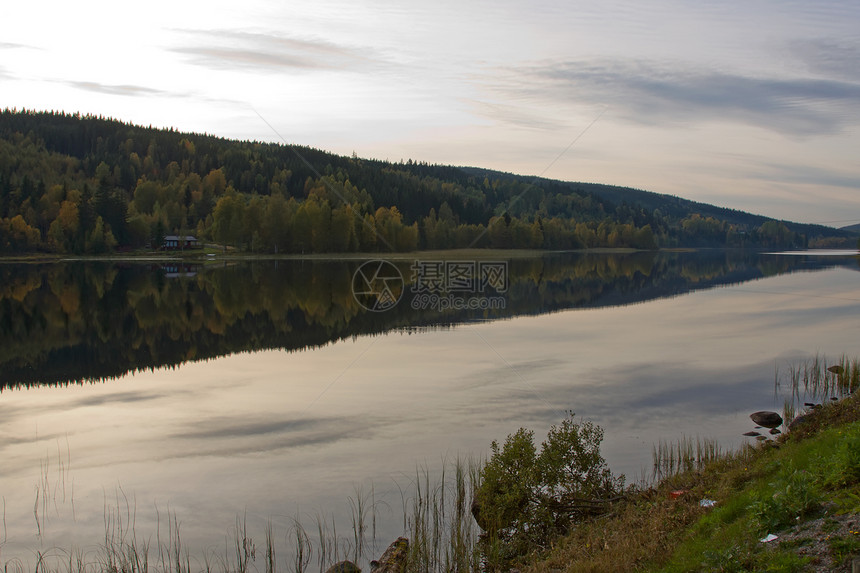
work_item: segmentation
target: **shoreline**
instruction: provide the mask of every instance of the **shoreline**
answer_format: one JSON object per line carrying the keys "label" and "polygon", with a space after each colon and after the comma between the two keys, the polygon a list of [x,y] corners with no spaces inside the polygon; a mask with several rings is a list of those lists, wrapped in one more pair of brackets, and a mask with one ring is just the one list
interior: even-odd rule
{"label": "shoreline", "polygon": [[419,258],[438,258],[443,259],[469,257],[477,259],[500,258],[509,259],[532,258],[564,254],[596,255],[613,254],[624,255],[638,253],[690,253],[703,251],[750,252],[778,255],[807,255],[860,256],[860,251],[824,249],[815,249],[775,252],[769,249],[681,247],[662,248],[651,250],[624,248],[599,247],[588,249],[555,250],[521,249],[482,249],[474,248],[435,250],[423,250],[392,253],[370,252],[287,254],[260,254],[247,252],[225,251],[213,248],[186,252],[170,252],[142,251],[130,253],[116,253],[97,255],[75,255],[48,253],[9,255],[0,255],[0,264],[31,264],[77,262],[135,262],[220,261],[311,260],[334,261],[369,260],[409,260]]}

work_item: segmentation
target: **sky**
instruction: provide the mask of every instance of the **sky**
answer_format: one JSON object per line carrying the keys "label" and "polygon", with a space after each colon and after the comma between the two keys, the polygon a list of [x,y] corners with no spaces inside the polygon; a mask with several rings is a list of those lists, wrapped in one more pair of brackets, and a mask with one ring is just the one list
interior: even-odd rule
{"label": "sky", "polygon": [[293,143],[361,157],[484,167],[525,175],[628,186],[800,222],[844,226],[860,220],[860,2],[779,0],[704,2],[674,0],[585,2],[580,0],[457,0],[244,1],[48,2],[6,2],[0,22],[0,107],[91,113],[135,123],[241,139]]}

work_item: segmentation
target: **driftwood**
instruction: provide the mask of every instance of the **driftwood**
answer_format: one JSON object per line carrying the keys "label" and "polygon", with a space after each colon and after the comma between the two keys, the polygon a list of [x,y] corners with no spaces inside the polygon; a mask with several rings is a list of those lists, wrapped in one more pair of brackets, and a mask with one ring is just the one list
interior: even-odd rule
{"label": "driftwood", "polygon": [[[536,498],[530,498],[524,501],[522,509],[529,502],[548,508],[556,514],[576,514],[590,516],[597,516],[606,514],[610,512],[613,504],[626,498],[625,494],[608,498],[598,499],[583,498],[571,496],[567,496],[559,499],[548,495],[542,495]],[[477,496],[472,499],[471,511],[476,522],[483,531],[489,531],[492,526],[483,510],[481,502]],[[509,525],[509,524],[494,524],[503,529]]]}
{"label": "driftwood", "polygon": [[626,498],[623,494],[614,497],[602,499],[593,499],[574,497],[572,496],[560,499],[546,496],[538,500],[539,503],[549,508],[556,513],[575,513],[587,515],[601,515],[609,512],[613,504]]}

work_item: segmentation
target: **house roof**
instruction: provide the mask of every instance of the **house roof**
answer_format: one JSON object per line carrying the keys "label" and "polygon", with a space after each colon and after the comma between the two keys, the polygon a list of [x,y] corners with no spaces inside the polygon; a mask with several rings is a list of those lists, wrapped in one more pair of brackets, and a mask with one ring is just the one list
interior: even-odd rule
{"label": "house roof", "polygon": [[[180,240],[180,236],[174,235],[165,235],[164,238],[165,241],[171,241],[169,240],[178,241]],[[186,235],[183,237],[186,242],[189,241],[197,241],[197,239],[192,235]]]}

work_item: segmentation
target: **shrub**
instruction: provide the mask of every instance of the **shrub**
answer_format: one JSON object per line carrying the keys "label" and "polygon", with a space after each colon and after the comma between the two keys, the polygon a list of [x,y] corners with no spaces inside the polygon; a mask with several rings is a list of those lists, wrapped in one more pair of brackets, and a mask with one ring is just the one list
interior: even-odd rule
{"label": "shrub", "polygon": [[623,490],[623,476],[614,478],[599,450],[603,437],[603,429],[589,421],[577,422],[572,413],[559,424],[552,426],[538,453],[533,432],[522,428],[508,437],[503,446],[493,441],[491,457],[482,469],[473,507],[476,519],[486,533],[484,537],[485,553],[490,563],[507,561],[530,551],[547,547],[552,538],[567,531],[572,523],[585,516],[605,511],[612,498]]}

